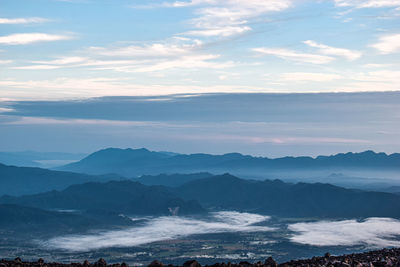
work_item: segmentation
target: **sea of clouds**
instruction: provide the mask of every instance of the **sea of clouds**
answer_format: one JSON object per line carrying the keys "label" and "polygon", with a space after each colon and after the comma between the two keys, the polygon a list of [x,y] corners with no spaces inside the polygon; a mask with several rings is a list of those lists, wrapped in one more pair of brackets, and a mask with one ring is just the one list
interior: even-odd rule
{"label": "sea of clouds", "polygon": [[232,232],[261,232],[274,230],[274,228],[265,226],[260,226],[255,224],[271,219],[270,217],[256,214],[223,211],[225,212],[219,212],[211,213],[209,217],[198,219],[199,218],[171,216],[153,217],[143,218],[144,222],[137,226],[122,230],[108,231],[85,235],[73,235],[58,237],[51,239],[45,243],[46,247],[73,251],[87,251],[109,247],[128,247],[141,245],[158,241],[168,240],[180,238],[195,234],[225,233]]}
{"label": "sea of clouds", "polygon": [[[369,218],[363,221],[351,220],[306,222],[270,226],[266,226],[270,217],[256,214],[226,211],[211,213],[207,216],[202,218],[178,216],[132,218],[138,225],[126,229],[98,232],[82,235],[71,235],[56,237],[45,242],[44,246],[54,249],[60,249],[72,252],[81,252],[110,247],[132,247],[159,241],[178,239],[197,234],[248,232],[268,232],[278,230],[289,231],[283,238],[287,238],[294,244],[305,244],[315,246],[350,246],[361,245],[369,248],[400,247],[400,220],[388,218]],[[260,240],[268,244],[272,244],[281,240]]]}
{"label": "sea of clouds", "polygon": [[369,218],[362,221],[353,220],[331,221],[323,221],[304,223],[289,224],[288,229],[296,233],[289,239],[293,242],[317,246],[346,246],[363,245],[370,248],[399,247],[400,245],[400,221],[395,219],[387,218]]}

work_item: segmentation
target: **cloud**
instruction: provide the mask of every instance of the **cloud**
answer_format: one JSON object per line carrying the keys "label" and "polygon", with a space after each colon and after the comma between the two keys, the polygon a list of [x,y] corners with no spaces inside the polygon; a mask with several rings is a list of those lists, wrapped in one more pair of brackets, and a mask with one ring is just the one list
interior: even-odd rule
{"label": "cloud", "polygon": [[224,1],[206,0],[193,0],[186,2],[178,1],[170,3],[164,3],[163,6],[179,8],[180,7],[201,6],[194,11],[198,16],[190,21],[190,24],[193,25],[196,30],[192,30],[184,33],[185,34],[206,37],[218,36],[219,37],[226,37],[245,33],[251,30],[251,28],[248,24],[254,19],[267,13],[272,12],[277,12],[285,10],[292,6],[291,1],[287,0],[254,0],[250,1],[246,0],[228,0]]}
{"label": "cloud", "polygon": [[62,57],[54,60],[48,61],[33,61],[33,63],[43,64],[60,65],[72,64],[76,63],[80,63],[85,61],[89,58],[83,57],[78,57],[74,56],[76,57]]}
{"label": "cloud", "polygon": [[261,232],[274,230],[274,228],[263,226],[256,226],[254,224],[268,220],[269,216],[263,216],[255,214],[234,212],[217,212],[212,214],[208,220],[203,220],[186,217],[169,216],[146,219],[144,225],[133,227],[128,229],[103,232],[95,234],[66,236],[53,238],[43,244],[47,247],[72,251],[87,251],[104,248],[113,247],[124,247],[137,246],[159,241],[176,239],[196,234],[204,234],[234,232]]}
{"label": "cloud", "polygon": [[247,26],[225,26],[227,27],[211,28],[200,30],[195,30],[189,31],[185,33],[186,35],[203,36],[203,37],[218,36],[227,37],[233,35],[241,34],[251,30],[251,28]]}
{"label": "cloud", "polygon": [[378,70],[376,71],[365,72],[353,73],[351,76],[351,82],[343,85],[337,86],[338,91],[352,91],[356,92],[379,91],[399,91],[400,77],[400,71],[396,70]]}
{"label": "cloud", "polygon": [[[69,125],[73,126],[78,125],[104,126],[108,126],[133,127],[164,127],[164,129],[168,127],[171,128],[184,128],[191,127],[191,125],[178,124],[172,123],[152,121],[142,121],[120,120],[114,120],[92,119],[77,119],[61,118],[63,119],[45,117],[13,116],[6,116],[9,118],[14,120],[7,121],[2,124],[17,125]],[[0,113],[15,111],[13,109],[5,108],[0,108]]]}
{"label": "cloud", "polygon": [[256,136],[251,136],[228,134],[215,134],[207,135],[203,134],[199,135],[193,134],[188,135],[180,135],[178,139],[185,140],[201,141],[216,142],[232,142],[250,144],[300,144],[366,144],[370,143],[369,141],[360,139],[355,139],[335,137],[299,137],[279,136],[275,136],[267,137],[262,135]]}
{"label": "cloud", "polygon": [[38,23],[42,23],[47,22],[50,20],[48,19],[37,17],[32,17],[30,18],[0,18],[0,24],[23,24]]}
{"label": "cloud", "polygon": [[56,69],[60,68],[59,66],[49,65],[28,65],[30,66],[25,66],[13,67],[13,69],[28,70],[45,70]]}
{"label": "cloud", "polygon": [[341,7],[365,8],[379,8],[396,7],[400,6],[400,2],[397,0],[334,0],[336,6]]}
{"label": "cloud", "polygon": [[331,62],[335,59],[332,57],[315,54],[304,53],[291,50],[282,48],[270,48],[263,47],[259,48],[253,48],[252,50],[262,55],[270,55],[278,57],[287,60],[307,63],[318,64],[326,64]]}
{"label": "cloud", "polygon": [[376,49],[381,53],[384,54],[388,54],[400,52],[400,34],[391,34],[393,35],[388,35],[380,37],[378,42],[370,46]]}
{"label": "cloud", "polygon": [[174,38],[173,42],[164,42],[166,43],[157,42],[150,44],[125,46],[123,47],[113,47],[109,48],[101,47],[90,47],[89,52],[99,55],[106,56],[129,57],[146,57],[175,57],[181,55],[186,55],[192,53],[197,50],[201,49],[202,42],[198,40],[194,40],[186,38]]}
{"label": "cloud", "polygon": [[337,74],[319,73],[298,72],[292,72],[290,73],[285,73],[281,74],[281,79],[285,80],[286,81],[291,81],[310,82],[323,82],[330,81],[343,78],[342,76]]}
{"label": "cloud", "polygon": [[[14,111],[14,109],[8,108],[0,107],[0,113],[3,113],[10,112]],[[1,102],[1,98],[0,100]]]}
{"label": "cloud", "polygon": [[290,239],[292,242],[317,246],[343,246],[364,245],[369,247],[380,248],[392,246],[396,247],[400,246],[400,241],[392,238],[400,235],[400,221],[389,218],[370,218],[363,221],[350,220],[338,221],[323,221],[308,223],[298,223],[287,226],[289,230],[296,232]]}
{"label": "cloud", "polygon": [[0,64],[9,64],[13,62],[13,60],[0,60]]}
{"label": "cloud", "polygon": [[5,36],[0,36],[0,44],[11,45],[21,45],[34,43],[41,42],[46,42],[64,40],[68,40],[73,38],[72,36],[64,35],[57,35],[42,33],[19,33],[17,34],[13,34]]}
{"label": "cloud", "polygon": [[210,54],[202,52],[202,42],[195,40],[184,38],[173,38],[172,41],[164,43],[157,42],[140,46],[136,45],[132,45],[120,47],[90,47],[84,56],[78,56],[60,57],[54,60],[40,61],[31,61],[34,65],[20,66],[14,67],[14,69],[31,70],[42,70],[77,67],[90,67],[95,70],[109,70],[128,73],[147,73],[165,71],[175,69],[193,70],[202,68],[205,69],[220,69],[233,67],[236,64],[232,61],[217,61],[221,55],[215,54]]}
{"label": "cloud", "polygon": [[363,73],[359,73],[353,76],[353,79],[356,80],[366,82],[381,82],[397,84],[397,87],[400,83],[400,71],[396,70],[378,70],[380,71],[375,71]]}
{"label": "cloud", "polygon": [[268,92],[268,89],[252,86],[226,85],[212,85],[208,86],[196,85],[191,85],[186,82],[183,85],[181,82],[162,84],[158,84],[154,83],[148,84],[130,82],[123,79],[100,77],[83,79],[75,78],[62,78],[43,80],[0,80],[0,87],[3,87],[0,91],[0,98],[19,99],[40,99],[44,100],[57,99],[72,99],[85,97],[116,96],[124,95],[129,96],[155,96],[177,94],[183,94],[224,93]]}
{"label": "cloud", "polygon": [[355,60],[361,57],[362,53],[358,51],[351,50],[342,48],[338,48],[329,46],[323,44],[317,43],[311,40],[307,40],[307,41],[302,42],[309,46],[314,48],[318,48],[319,49],[319,53],[326,55],[341,57],[343,57],[351,61]]}
{"label": "cloud", "polygon": [[81,57],[60,57],[58,58],[53,60],[43,61],[34,61],[30,62],[39,65],[32,65],[13,67],[13,69],[30,70],[43,70],[58,69],[64,67],[75,67],[80,65],[78,64],[83,64],[84,62],[89,60],[89,58]]}
{"label": "cloud", "polygon": [[368,68],[383,68],[390,67],[393,65],[391,64],[382,64],[374,63],[370,63],[368,64],[364,64],[363,67]]}

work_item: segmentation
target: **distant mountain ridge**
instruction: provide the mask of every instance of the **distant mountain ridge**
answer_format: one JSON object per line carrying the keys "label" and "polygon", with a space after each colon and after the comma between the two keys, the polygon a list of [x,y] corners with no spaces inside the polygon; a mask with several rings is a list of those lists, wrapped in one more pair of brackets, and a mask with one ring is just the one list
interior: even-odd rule
{"label": "distant mountain ridge", "polygon": [[62,162],[69,161],[77,161],[85,157],[85,154],[75,153],[53,152],[47,152],[25,151],[20,151],[18,152],[0,152],[0,163],[7,165],[19,166],[22,167],[45,167],[50,164],[44,164],[45,162],[58,161],[60,162],[58,165],[67,164]]}
{"label": "distant mountain ridge", "polygon": [[64,233],[71,231],[73,229],[81,229],[86,230],[94,226],[98,227],[102,224],[92,218],[89,218],[74,214],[56,212],[54,211],[48,211],[37,208],[6,204],[0,204],[0,233],[3,231],[16,231],[16,234],[22,234],[27,232],[32,233],[38,232],[45,233],[55,232]]}
{"label": "distant mountain ridge", "polygon": [[272,159],[264,157],[255,157],[236,153],[232,153],[221,155],[197,154],[180,154],[176,155],[163,152],[153,152],[144,148],[138,149],[128,149],[108,148],[96,152],[78,162],[72,163],[56,169],[93,174],[116,173],[128,177],[132,177],[144,175],[156,175],[162,173],[170,174],[175,173],[192,173],[201,172],[222,173],[229,172],[237,175],[244,174],[252,174],[262,172],[286,171],[286,172],[303,170],[326,170],[335,171],[346,169],[387,170],[391,170],[400,171],[400,154],[398,153],[388,155],[384,153],[376,153],[372,151],[367,151],[359,153],[343,153],[330,156],[319,156],[315,158],[309,157],[287,157]]}
{"label": "distant mountain ridge", "polygon": [[[388,193],[347,189],[329,184],[315,183],[286,183],[280,180],[268,180],[262,181],[242,179],[228,174],[202,177],[202,173],[195,179],[174,187],[158,186],[147,186],[140,183],[128,180],[107,182],[103,183],[93,182],[71,186],[61,191],[52,191],[38,194],[15,197],[6,196],[0,197],[0,203],[20,205],[49,210],[62,209],[79,210],[89,216],[107,218],[108,214],[113,217],[119,214],[132,215],[171,215],[177,206],[179,214],[200,214],[206,211],[232,210],[284,217],[331,218],[352,218],[385,217],[400,218],[400,195]],[[189,180],[194,177],[184,178],[185,175],[179,175],[185,179]],[[162,176],[162,180],[171,176]]]}
{"label": "distant mountain ridge", "polygon": [[192,200],[185,201],[166,188],[161,186],[148,186],[129,180],[123,180],[121,181],[111,181],[103,183],[95,182],[91,182],[77,185],[73,185],[61,191],[52,191],[33,195],[29,195],[17,197],[6,196],[0,197],[0,203],[9,204],[13,204],[50,210],[57,209],[66,209],[79,210],[85,213],[92,214],[102,214],[102,216],[109,214],[142,215],[167,215],[172,214],[170,210],[179,207],[178,214],[193,214],[205,212],[204,210],[196,201]]}
{"label": "distant mountain ridge", "polygon": [[138,178],[134,179],[136,181],[145,185],[160,185],[172,187],[176,187],[192,181],[205,178],[212,177],[213,175],[209,173],[196,173],[192,174],[171,174],[169,175],[165,174],[161,174],[153,176],[149,175],[144,175]]}
{"label": "distant mountain ridge", "polygon": [[61,190],[71,185],[85,183],[91,181],[101,181],[118,180],[123,179],[117,175],[100,175],[96,176],[78,173],[60,171],[56,171],[33,167],[22,167],[8,166],[0,163],[0,196],[5,194],[12,195],[18,195],[31,194],[49,191],[52,190]]}
{"label": "distant mountain ridge", "polygon": [[268,180],[262,181],[246,180],[227,174],[194,180],[172,190],[185,199],[192,199],[196,200],[205,207],[218,210],[236,210],[273,215],[291,217],[347,218],[368,217],[389,217],[400,218],[400,195],[380,192],[375,192],[347,189],[329,184],[315,183],[286,183],[279,180]]}

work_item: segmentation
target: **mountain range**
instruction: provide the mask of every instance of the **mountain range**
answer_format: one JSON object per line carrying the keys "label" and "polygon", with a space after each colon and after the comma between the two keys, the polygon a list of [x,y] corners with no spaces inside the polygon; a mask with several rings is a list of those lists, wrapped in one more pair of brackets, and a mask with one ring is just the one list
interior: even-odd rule
{"label": "mountain range", "polygon": [[75,231],[78,229],[87,230],[93,227],[98,227],[102,224],[92,218],[88,218],[80,215],[45,210],[31,207],[27,207],[16,205],[4,204],[0,204],[0,234],[4,235],[7,230],[15,233],[13,234],[22,233],[28,233],[30,234],[38,232],[43,233],[57,232],[62,233],[67,233],[71,231]]}
{"label": "mountain range", "polygon": [[228,172],[245,178],[250,177],[272,178],[268,176],[279,177],[300,177],[315,172],[316,174],[321,173],[329,174],[333,172],[339,172],[343,170],[348,170],[398,172],[400,171],[400,154],[397,153],[388,155],[384,153],[376,153],[372,151],[367,151],[360,153],[345,153],[329,156],[319,156],[315,158],[309,157],[287,157],[272,159],[264,157],[256,157],[234,153],[220,155],[198,154],[171,154],[163,152],[155,152],[144,149],[128,149],[108,148],[93,153],[78,162],[71,163],[57,168],[59,170],[78,172],[90,174],[100,174],[113,173],[128,177],[137,177],[143,175],[157,175],[161,173],[171,174],[176,173],[196,173],[200,172],[221,173]]}
{"label": "mountain range", "polygon": [[44,168],[49,167],[53,167],[82,159],[87,155],[83,154],[77,153],[53,152],[47,152],[25,151],[21,151],[17,152],[0,152],[0,163],[8,165],[28,167],[42,167]]}
{"label": "mountain range", "polygon": [[0,203],[26,206],[50,210],[77,210],[91,216],[103,215],[101,216],[122,214],[131,215],[201,214],[206,211],[225,210],[234,210],[280,216],[293,217],[336,218],[372,217],[377,216],[400,218],[400,195],[388,193],[347,189],[329,184],[315,183],[287,183],[280,180],[269,180],[261,181],[243,179],[227,174],[196,179],[175,187],[157,186],[149,186],[130,180],[102,182],[91,182],[78,185],[73,185],[61,191],[52,191],[38,194],[15,197],[9,196],[0,197]]}
{"label": "mountain range", "polygon": [[41,168],[31,167],[22,167],[8,166],[0,163],[0,195],[6,194],[11,195],[21,195],[38,193],[53,190],[60,190],[74,184],[79,184],[91,181],[101,181],[118,180],[123,179],[117,175],[100,175],[96,176],[84,174],[60,171],[55,171]]}
{"label": "mountain range", "polygon": [[204,212],[204,209],[195,201],[191,200],[185,201],[166,188],[161,186],[148,186],[129,180],[111,181],[105,183],[91,182],[77,185],[73,185],[61,191],[53,191],[31,195],[27,195],[18,197],[4,196],[0,198],[0,203],[7,204],[13,204],[51,210],[76,210],[88,214],[111,214],[142,215],[170,215],[178,207],[177,213],[182,214],[194,214]]}
{"label": "mountain range", "polygon": [[346,218],[363,217],[391,217],[400,218],[400,196],[388,193],[347,189],[329,184],[315,183],[286,183],[279,180],[268,180],[262,181],[246,180],[238,178],[229,174],[225,174],[188,182],[173,190],[184,199],[195,199],[207,209],[224,210],[235,210],[272,215],[290,217]]}

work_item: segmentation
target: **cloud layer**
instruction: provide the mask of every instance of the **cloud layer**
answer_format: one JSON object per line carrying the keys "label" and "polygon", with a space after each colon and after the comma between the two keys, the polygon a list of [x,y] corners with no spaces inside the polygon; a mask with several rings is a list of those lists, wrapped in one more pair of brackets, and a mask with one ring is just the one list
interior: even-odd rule
{"label": "cloud layer", "polygon": [[112,247],[122,247],[137,246],[158,241],[168,240],[180,238],[195,234],[203,234],[233,232],[245,232],[272,231],[273,228],[262,226],[255,226],[254,224],[268,220],[269,216],[263,216],[255,214],[234,212],[218,212],[213,214],[209,220],[203,220],[186,217],[175,217],[171,216],[146,219],[143,225],[124,230],[111,231],[88,235],[58,237],[48,241],[44,245],[50,248],[61,249],[71,251],[86,251],[103,248]]}
{"label": "cloud layer", "polygon": [[381,248],[393,246],[397,247],[400,246],[400,221],[389,218],[370,218],[364,221],[349,220],[339,221],[323,221],[308,223],[297,223],[288,226],[289,230],[296,232],[290,239],[293,242],[317,246],[346,246],[363,245],[371,248]]}

